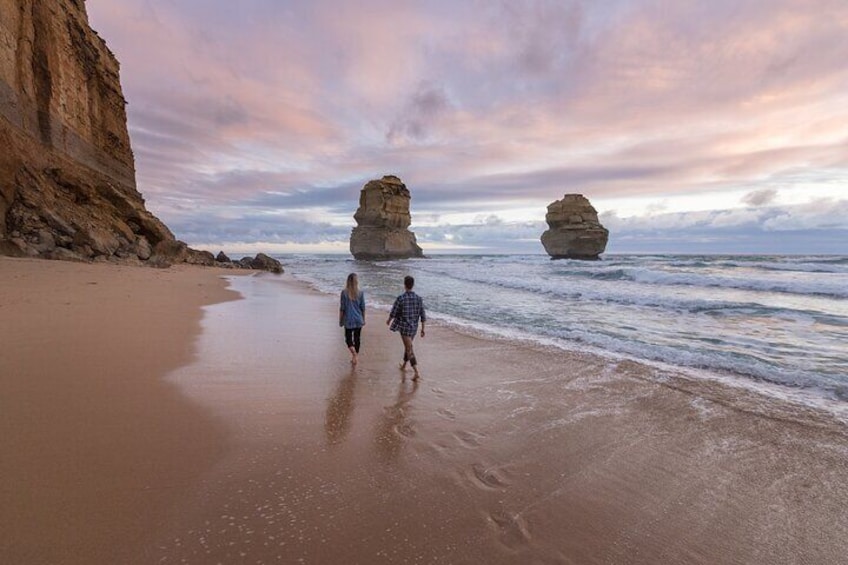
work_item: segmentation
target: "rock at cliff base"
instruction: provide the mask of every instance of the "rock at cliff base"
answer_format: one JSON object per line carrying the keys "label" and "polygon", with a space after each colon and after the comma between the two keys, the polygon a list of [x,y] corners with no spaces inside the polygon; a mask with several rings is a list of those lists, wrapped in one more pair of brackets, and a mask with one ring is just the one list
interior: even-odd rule
{"label": "rock at cliff base", "polygon": [[189,264],[207,266],[215,266],[215,257],[211,252],[203,250],[195,250],[189,248],[187,258],[186,256],[185,262]]}
{"label": "rock at cliff base", "polygon": [[139,236],[136,241],[134,251],[136,255],[139,259],[143,261],[147,260],[151,257],[152,253],[152,249],[147,239],[143,236]]}
{"label": "rock at cliff base", "polygon": [[253,269],[269,271],[278,274],[282,274],[284,270],[281,263],[277,260],[263,253],[259,253],[250,263],[250,267]]}
{"label": "rock at cliff base", "polygon": [[350,251],[356,259],[377,260],[423,257],[423,250],[418,246],[414,233],[407,229],[411,223],[410,206],[411,194],[399,177],[388,175],[379,180],[371,180],[361,189],[359,205],[354,217],[358,225],[352,230],[350,241]]}
{"label": "rock at cliff base", "polygon": [[593,260],[598,258],[605,250],[609,234],[608,230],[600,224],[596,210],[582,194],[565,194],[563,199],[552,202],[547,209],[546,220],[550,228],[541,235],[542,243],[547,253],[554,259],[568,258]]}

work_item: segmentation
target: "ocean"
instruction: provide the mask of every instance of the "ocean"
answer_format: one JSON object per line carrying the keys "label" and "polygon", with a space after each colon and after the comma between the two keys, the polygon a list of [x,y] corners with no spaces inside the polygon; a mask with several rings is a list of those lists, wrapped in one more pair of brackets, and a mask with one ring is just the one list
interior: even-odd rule
{"label": "ocean", "polygon": [[[773,385],[791,395],[848,403],[848,256],[747,256],[607,255],[598,262],[551,260],[545,255],[434,255],[425,259],[365,263],[342,255],[279,255],[289,274],[322,292],[338,294],[349,272],[357,272],[369,306],[385,311],[402,289],[402,277],[408,273],[416,278],[416,291],[424,298],[429,318],[472,333],[692,370],[697,375],[736,379],[740,383]],[[383,323],[383,312],[375,317]]]}

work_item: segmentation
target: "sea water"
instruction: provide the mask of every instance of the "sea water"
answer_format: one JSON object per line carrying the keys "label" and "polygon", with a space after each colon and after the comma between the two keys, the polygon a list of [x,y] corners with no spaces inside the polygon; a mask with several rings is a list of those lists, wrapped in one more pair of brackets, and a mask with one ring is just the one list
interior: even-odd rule
{"label": "sea water", "polygon": [[733,376],[754,382],[765,382],[840,402],[848,401],[848,256],[741,256],[609,255],[596,262],[552,260],[543,255],[435,255],[425,259],[378,262],[355,261],[348,255],[287,255],[279,257],[290,274],[321,291],[338,294],[348,273],[356,271],[370,306],[387,309],[402,290],[402,278],[408,274],[416,278],[416,290],[424,299],[429,317],[470,331],[575,350],[585,350]]}

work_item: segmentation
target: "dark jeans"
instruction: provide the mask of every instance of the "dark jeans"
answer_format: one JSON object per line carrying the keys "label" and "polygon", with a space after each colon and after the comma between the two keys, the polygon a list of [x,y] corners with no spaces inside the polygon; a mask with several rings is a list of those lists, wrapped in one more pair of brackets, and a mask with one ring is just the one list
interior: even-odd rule
{"label": "dark jeans", "polygon": [[357,354],[359,353],[361,342],[361,327],[356,328],[345,328],[345,341],[348,348],[353,347]]}

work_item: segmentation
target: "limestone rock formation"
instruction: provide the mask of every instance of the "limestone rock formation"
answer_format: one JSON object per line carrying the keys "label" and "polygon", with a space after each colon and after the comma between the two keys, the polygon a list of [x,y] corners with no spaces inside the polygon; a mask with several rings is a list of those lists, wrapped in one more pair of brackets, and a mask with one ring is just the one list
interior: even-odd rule
{"label": "limestone rock formation", "polygon": [[150,259],[153,246],[175,238],[168,228],[147,210],[135,184],[134,161],[126,125],[125,102],[119,82],[119,64],[100,37],[90,29],[83,0],[0,0],[0,148],[0,253],[82,260],[101,258],[140,262]]}
{"label": "limestone rock formation", "polygon": [[550,228],[541,235],[542,244],[549,255],[555,259],[563,258],[582,259],[598,259],[599,255],[605,251],[609,233],[599,222],[597,211],[582,194],[565,194],[563,199],[552,202],[547,208],[546,220]]}
{"label": "limestone rock formation", "polygon": [[378,260],[419,257],[423,257],[422,249],[417,245],[415,234],[407,229],[411,223],[410,206],[410,192],[401,180],[396,176],[388,175],[379,180],[368,181],[361,191],[359,205],[354,217],[358,225],[352,231],[350,242],[350,250],[356,259]]}
{"label": "limestone rock formation", "polygon": [[98,260],[166,266],[175,263],[215,264],[214,258],[179,243],[169,229],[149,211],[136,187],[134,163],[126,121],[125,103],[119,77],[119,63],[101,38],[89,26],[84,0],[0,0],[0,254],[83,261]]}

